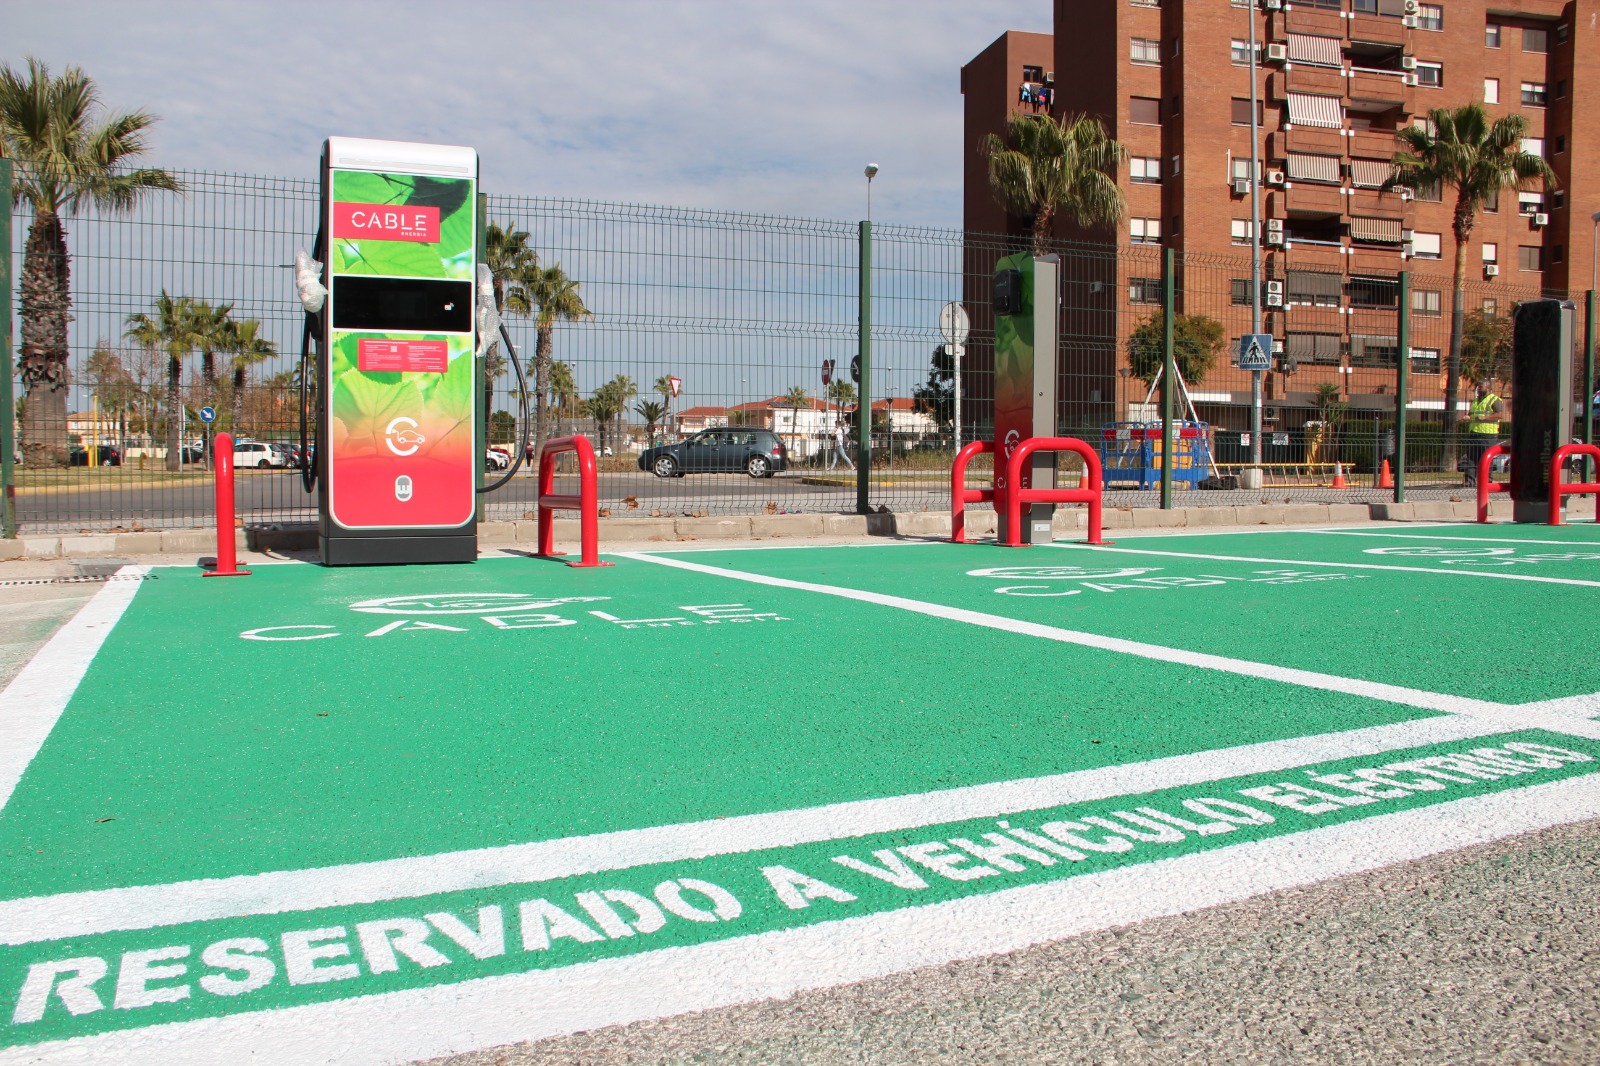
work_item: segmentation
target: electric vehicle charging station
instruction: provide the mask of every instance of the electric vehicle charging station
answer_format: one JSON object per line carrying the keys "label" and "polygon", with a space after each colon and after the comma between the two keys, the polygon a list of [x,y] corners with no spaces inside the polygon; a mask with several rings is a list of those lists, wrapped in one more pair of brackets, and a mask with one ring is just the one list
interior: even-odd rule
{"label": "electric vehicle charging station", "polygon": [[[1055,435],[1060,297],[1058,257],[1019,253],[999,259],[993,281],[993,307],[995,314],[995,398],[994,402],[995,504],[999,517],[999,539],[1005,543],[1009,533],[1003,495],[1012,488],[1004,483],[1004,465],[1022,439]],[[1033,503],[1023,514],[1022,544],[1049,543],[1053,538],[1053,503]],[[1053,488],[1057,485],[1054,454],[1037,454],[1021,475],[1021,488]]]}
{"label": "electric vehicle charging station", "polygon": [[321,162],[322,216],[317,245],[327,299],[319,313],[308,316],[308,329],[319,340],[316,471],[319,488],[319,548],[324,565],[472,562],[477,558],[477,493],[483,449],[477,444],[481,389],[478,379],[474,288],[478,264],[478,158],[474,148],[334,137],[326,141]]}

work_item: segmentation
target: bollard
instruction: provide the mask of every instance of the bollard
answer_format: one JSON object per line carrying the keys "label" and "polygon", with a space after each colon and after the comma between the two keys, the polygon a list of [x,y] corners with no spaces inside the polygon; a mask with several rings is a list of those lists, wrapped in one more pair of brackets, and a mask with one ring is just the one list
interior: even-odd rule
{"label": "bollard", "polygon": [[221,433],[214,437],[215,512],[217,524],[217,553],[214,567],[206,571],[203,576],[248,576],[251,571],[237,567],[235,536],[235,521],[233,445],[231,434]]}

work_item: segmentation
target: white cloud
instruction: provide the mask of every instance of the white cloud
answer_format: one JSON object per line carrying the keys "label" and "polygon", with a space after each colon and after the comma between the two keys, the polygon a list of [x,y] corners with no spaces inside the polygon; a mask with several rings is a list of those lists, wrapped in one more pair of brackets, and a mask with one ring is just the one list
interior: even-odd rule
{"label": "white cloud", "polygon": [[863,165],[875,160],[883,169],[873,186],[875,219],[952,228],[959,225],[962,159],[959,67],[1006,29],[1049,30],[1047,0],[930,0],[920,3],[590,0],[583,3],[343,3],[93,2],[12,7],[3,59],[13,64],[34,53],[56,68],[75,62],[97,79],[107,103],[119,109],[142,107],[157,113],[155,162],[172,167],[310,177],[322,138],[336,134],[472,144],[482,153],[485,189],[500,192],[851,219],[864,211]]}

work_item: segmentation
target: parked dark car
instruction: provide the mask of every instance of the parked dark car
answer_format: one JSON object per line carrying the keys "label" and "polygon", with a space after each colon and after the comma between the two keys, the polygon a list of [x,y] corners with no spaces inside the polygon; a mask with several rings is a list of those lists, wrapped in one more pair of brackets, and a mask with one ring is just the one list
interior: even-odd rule
{"label": "parked dark car", "polygon": [[702,431],[680,442],[646,449],[638,460],[640,468],[663,478],[683,476],[690,473],[712,473],[743,472],[754,478],[766,478],[787,468],[787,451],[781,440],[769,430],[740,427],[720,427]]}
{"label": "parked dark car", "polygon": [[[97,449],[98,453],[97,460],[99,466],[122,466],[122,454],[119,448],[109,445],[101,445]],[[90,458],[89,451],[82,445],[72,445],[69,452],[69,465],[74,466],[90,466]]]}

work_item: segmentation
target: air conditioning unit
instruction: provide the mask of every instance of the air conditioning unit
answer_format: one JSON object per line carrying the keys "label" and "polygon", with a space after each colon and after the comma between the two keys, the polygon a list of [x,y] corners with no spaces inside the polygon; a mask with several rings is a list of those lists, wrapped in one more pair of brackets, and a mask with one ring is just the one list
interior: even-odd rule
{"label": "air conditioning unit", "polygon": [[1396,191],[1398,192],[1399,196],[1402,201],[1408,201],[1414,198],[1415,193],[1410,187],[1402,186],[1398,186]]}
{"label": "air conditioning unit", "polygon": [[1273,230],[1269,229],[1265,236],[1265,243],[1270,246],[1281,246],[1285,244],[1285,236],[1282,230]]}
{"label": "air conditioning unit", "polygon": [[1284,220],[1275,218],[1270,218],[1266,220],[1266,230],[1269,234],[1276,233],[1282,234]]}
{"label": "air conditioning unit", "polygon": [[1415,70],[1417,62],[1415,57],[1410,55],[1402,56],[1402,69],[1407,70]]}
{"label": "air conditioning unit", "polygon": [[1265,178],[1267,184],[1280,186],[1285,184],[1286,178],[1285,173],[1280,170],[1267,170]]}
{"label": "air conditioning unit", "polygon": [[1418,28],[1418,17],[1409,15],[1402,18],[1402,27],[1410,29],[1414,29]]}
{"label": "air conditioning unit", "polygon": [[1284,62],[1288,60],[1287,48],[1285,44],[1275,43],[1268,43],[1266,50],[1266,57],[1268,61],[1277,62]]}
{"label": "air conditioning unit", "polygon": [[1267,280],[1264,285],[1265,293],[1265,302],[1268,307],[1284,307],[1284,283],[1281,281]]}
{"label": "air conditioning unit", "polygon": [[1549,214],[1540,212],[1532,215],[1532,225],[1535,227],[1543,227],[1549,225]]}
{"label": "air conditioning unit", "polygon": [[1485,263],[1483,267],[1483,271],[1485,278],[1489,278],[1498,277],[1500,270],[1498,263]]}
{"label": "air conditioning unit", "polygon": [[1232,181],[1232,191],[1235,196],[1244,196],[1248,195],[1250,188],[1250,184],[1247,179],[1239,178]]}
{"label": "air conditioning unit", "polygon": [[1280,417],[1280,413],[1278,407],[1274,406],[1264,406],[1262,410],[1262,417],[1264,422],[1270,422],[1275,423],[1279,421]]}
{"label": "air conditioning unit", "polygon": [[1269,11],[1274,11],[1281,10],[1282,6],[1282,0],[1262,0],[1262,8]]}
{"label": "air conditioning unit", "polygon": [[1415,86],[1419,84],[1418,74],[1414,73],[1407,73],[1403,75],[1403,83],[1407,86]]}
{"label": "air conditioning unit", "polygon": [[1047,86],[1053,86],[1055,79],[1055,72],[1051,71],[1047,71],[1044,75],[1044,84]]}
{"label": "air conditioning unit", "polygon": [[1403,11],[1403,15],[1416,16],[1419,12],[1419,4],[1418,0],[1404,0]]}

